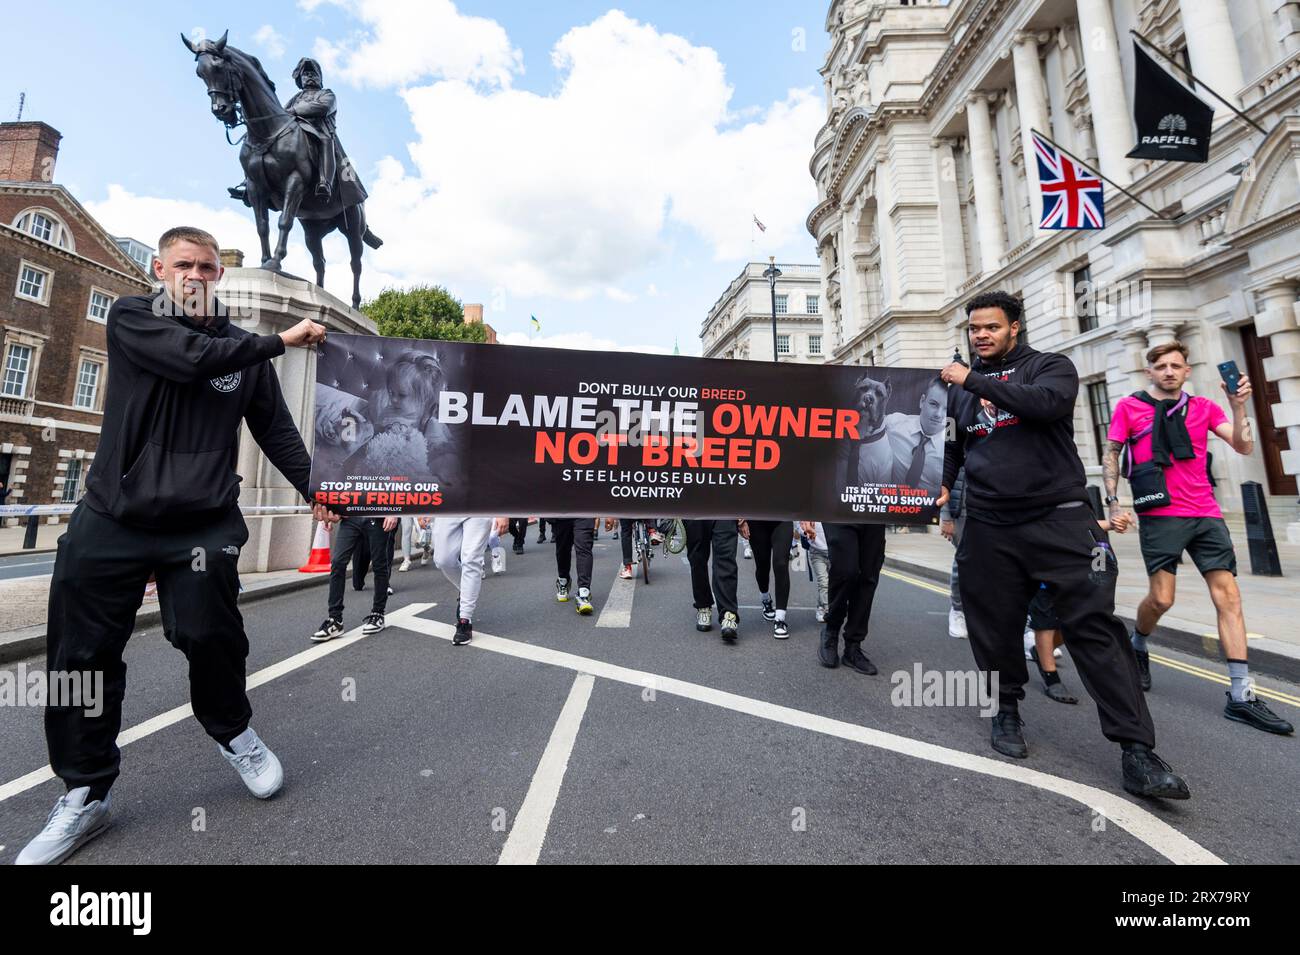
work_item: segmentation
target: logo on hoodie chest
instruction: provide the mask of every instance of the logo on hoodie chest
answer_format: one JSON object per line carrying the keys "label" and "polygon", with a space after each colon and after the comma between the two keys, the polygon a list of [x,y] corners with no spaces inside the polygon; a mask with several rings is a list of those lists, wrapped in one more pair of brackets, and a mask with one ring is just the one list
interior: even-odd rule
{"label": "logo on hoodie chest", "polygon": [[240,386],[242,379],[242,371],[238,371],[231,374],[210,379],[210,383],[214,389],[219,392],[226,393],[233,392]]}
{"label": "logo on hoodie chest", "polygon": [[[996,429],[1020,424],[1019,416],[1003,410],[986,399],[980,397],[979,402],[980,410],[976,413],[974,422],[966,427],[967,431],[977,436],[986,436],[993,433]],[[1005,382],[1016,369],[1012,367],[990,375],[991,379]]]}

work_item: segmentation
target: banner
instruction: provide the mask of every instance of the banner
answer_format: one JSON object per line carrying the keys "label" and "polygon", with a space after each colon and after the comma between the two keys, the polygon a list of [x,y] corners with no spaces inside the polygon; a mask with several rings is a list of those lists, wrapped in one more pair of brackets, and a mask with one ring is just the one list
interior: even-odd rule
{"label": "banner", "polygon": [[1126,157],[1186,162],[1205,163],[1208,158],[1213,110],[1161,67],[1134,41],[1135,67],[1134,119],[1137,131],[1137,144]]}
{"label": "banner", "polygon": [[372,515],[427,514],[514,516],[737,518],[892,523],[932,523],[941,478],[947,415],[946,387],[931,370],[719,360],[331,334],[318,350],[312,481],[313,499],[343,513]]}

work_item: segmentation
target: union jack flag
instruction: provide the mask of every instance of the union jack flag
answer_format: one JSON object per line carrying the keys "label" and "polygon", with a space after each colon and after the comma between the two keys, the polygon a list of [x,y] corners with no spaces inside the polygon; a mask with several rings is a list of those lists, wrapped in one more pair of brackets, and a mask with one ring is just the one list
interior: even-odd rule
{"label": "union jack flag", "polygon": [[1038,166],[1042,204],[1042,212],[1039,227],[1045,229],[1104,229],[1103,185],[1101,180],[1067,157],[1035,131],[1032,135]]}

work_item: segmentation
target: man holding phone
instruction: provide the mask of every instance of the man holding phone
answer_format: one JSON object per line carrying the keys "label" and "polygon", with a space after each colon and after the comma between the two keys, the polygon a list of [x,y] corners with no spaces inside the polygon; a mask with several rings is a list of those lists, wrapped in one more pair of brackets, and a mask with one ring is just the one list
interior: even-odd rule
{"label": "man holding phone", "polygon": [[1240,454],[1249,455],[1254,447],[1245,409],[1252,392],[1249,379],[1238,373],[1234,362],[1218,366],[1233,414],[1231,423],[1218,404],[1208,398],[1184,395],[1183,388],[1191,373],[1188,348],[1176,341],[1154,347],[1147,353],[1148,390],[1121,399],[1111,419],[1103,471],[1111,520],[1123,515],[1117,499],[1120,452],[1125,446],[1135,467],[1153,461],[1163,477],[1161,504],[1139,510],[1140,544],[1149,579],[1149,591],[1139,607],[1131,639],[1138,659],[1142,688],[1148,691],[1152,685],[1146,639],[1174,602],[1177,569],[1186,551],[1204,578],[1217,612],[1220,644],[1227,662],[1231,684],[1224,716],[1272,733],[1291,734],[1294,728],[1255,697],[1248,672],[1246,631],[1236,576],[1236,558],[1232,540],[1212,491],[1207,468],[1208,434],[1213,433]]}

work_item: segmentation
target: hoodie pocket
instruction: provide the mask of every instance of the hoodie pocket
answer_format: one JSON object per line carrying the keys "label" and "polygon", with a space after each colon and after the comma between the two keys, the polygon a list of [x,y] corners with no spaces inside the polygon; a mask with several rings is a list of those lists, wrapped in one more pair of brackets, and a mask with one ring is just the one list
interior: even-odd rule
{"label": "hoodie pocket", "polygon": [[203,518],[224,513],[233,501],[239,480],[230,463],[231,448],[192,452],[170,451],[150,441],[121,481],[117,503],[112,515],[129,523],[156,524],[166,519],[180,517]]}

